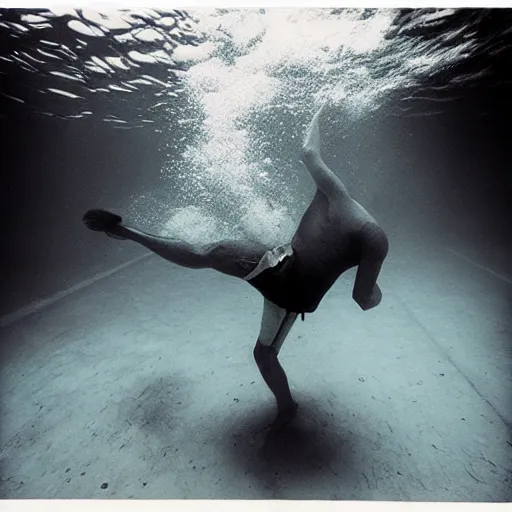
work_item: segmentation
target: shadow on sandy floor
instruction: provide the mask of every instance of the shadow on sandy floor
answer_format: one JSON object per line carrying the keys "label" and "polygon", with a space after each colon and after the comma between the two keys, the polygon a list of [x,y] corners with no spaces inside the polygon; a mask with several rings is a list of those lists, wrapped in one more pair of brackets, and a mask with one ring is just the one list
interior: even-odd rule
{"label": "shadow on sandy floor", "polygon": [[133,425],[141,432],[147,435],[152,435],[157,442],[157,446],[164,446],[168,444],[170,439],[175,439],[182,430],[186,415],[186,407],[191,398],[189,381],[181,375],[174,374],[160,376],[153,379],[139,379],[130,391],[124,397],[119,399],[118,406],[119,419],[124,426]]}
{"label": "shadow on sandy floor", "polygon": [[269,489],[301,487],[306,480],[313,494],[315,481],[325,487],[326,481],[332,479],[338,481],[356,470],[353,466],[355,462],[352,456],[355,452],[355,442],[353,434],[346,430],[333,415],[322,408],[322,403],[309,397],[299,397],[300,410],[294,421],[279,432],[268,438],[265,428],[274,418],[276,412],[273,405],[267,405],[246,415],[242,421],[234,417],[227,419],[217,437],[220,449],[224,452],[226,459],[236,465],[238,470],[252,476],[259,484]]}

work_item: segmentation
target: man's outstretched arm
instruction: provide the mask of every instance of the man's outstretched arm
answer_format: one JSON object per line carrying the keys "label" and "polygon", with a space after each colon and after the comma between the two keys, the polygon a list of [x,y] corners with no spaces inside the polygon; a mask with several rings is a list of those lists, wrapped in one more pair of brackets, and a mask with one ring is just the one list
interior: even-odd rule
{"label": "man's outstretched arm", "polygon": [[363,238],[362,257],[357,272],[352,296],[356,303],[365,311],[374,308],[380,304],[382,297],[382,293],[377,283],[378,278],[384,261],[387,255],[389,249],[389,245],[387,237],[383,230],[377,226],[368,226],[367,233]]}

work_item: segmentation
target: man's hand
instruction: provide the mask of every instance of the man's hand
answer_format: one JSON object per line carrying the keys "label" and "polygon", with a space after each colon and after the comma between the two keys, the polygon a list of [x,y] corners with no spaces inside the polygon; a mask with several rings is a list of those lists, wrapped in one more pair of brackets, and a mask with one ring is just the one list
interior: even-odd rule
{"label": "man's hand", "polygon": [[377,282],[381,269],[383,263],[387,255],[389,247],[389,243],[386,235],[382,229],[376,224],[372,223],[367,223],[360,232],[360,237],[362,249],[362,256],[358,268],[353,289],[353,298],[364,311],[371,309],[380,304],[382,298],[382,294]]}
{"label": "man's hand", "polygon": [[376,284],[373,289],[372,294],[368,297],[364,298],[354,297],[354,299],[364,312],[374,308],[380,304],[382,299],[382,293],[378,285]]}

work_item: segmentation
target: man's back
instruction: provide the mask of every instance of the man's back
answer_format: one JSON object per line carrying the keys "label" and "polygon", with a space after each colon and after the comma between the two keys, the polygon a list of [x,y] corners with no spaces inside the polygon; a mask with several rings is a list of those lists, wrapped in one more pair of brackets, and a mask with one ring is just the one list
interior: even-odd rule
{"label": "man's back", "polygon": [[328,198],[318,190],[316,195],[303,216],[292,241],[293,248],[303,262],[310,267],[339,265],[354,260],[355,238],[358,233],[366,224],[371,223],[377,224],[374,218],[356,201],[346,194],[338,198]]}

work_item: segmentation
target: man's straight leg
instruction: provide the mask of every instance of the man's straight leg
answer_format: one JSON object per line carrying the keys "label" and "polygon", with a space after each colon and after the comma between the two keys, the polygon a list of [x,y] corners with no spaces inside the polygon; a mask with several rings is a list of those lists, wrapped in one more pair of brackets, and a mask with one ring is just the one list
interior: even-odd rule
{"label": "man's straight leg", "polygon": [[102,231],[113,237],[132,241],[142,245],[161,257],[172,263],[188,268],[199,269],[210,268],[231,276],[243,279],[247,275],[255,268],[269,247],[254,241],[247,240],[226,240],[197,246],[175,238],[163,237],[143,232],[122,223],[122,218],[104,210],[90,210],[84,217],[85,225],[94,231]]}

